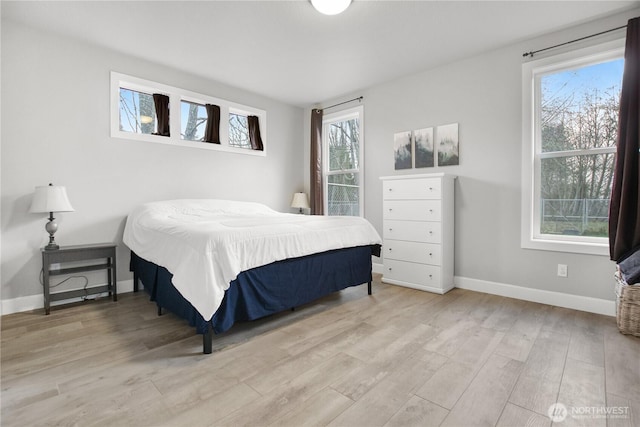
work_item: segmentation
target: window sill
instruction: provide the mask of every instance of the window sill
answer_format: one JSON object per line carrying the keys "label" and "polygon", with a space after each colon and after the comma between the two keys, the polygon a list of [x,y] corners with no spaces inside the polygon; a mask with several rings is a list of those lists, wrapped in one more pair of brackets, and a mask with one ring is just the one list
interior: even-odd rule
{"label": "window sill", "polygon": [[266,146],[264,150],[255,150],[228,146],[219,144],[207,143],[199,141],[192,141],[163,136],[144,134],[137,134],[129,132],[115,131],[117,132],[111,134],[112,138],[116,138],[126,140],[131,140],[164,144],[174,146],[194,148],[217,151],[229,152],[232,153],[266,157]]}
{"label": "window sill", "polygon": [[523,238],[521,242],[521,248],[526,249],[573,253],[582,254],[604,256],[609,257],[609,247],[608,243],[585,242],[569,241],[564,241],[539,238]]}

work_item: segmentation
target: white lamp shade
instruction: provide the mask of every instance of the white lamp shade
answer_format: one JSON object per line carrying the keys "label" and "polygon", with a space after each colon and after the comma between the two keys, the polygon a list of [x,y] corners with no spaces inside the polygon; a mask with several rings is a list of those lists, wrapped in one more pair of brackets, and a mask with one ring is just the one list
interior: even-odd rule
{"label": "white lamp shade", "polygon": [[49,186],[40,186],[36,187],[32,202],[31,207],[29,212],[34,213],[59,212],[72,212],[75,210],[71,205],[66,192],[66,188],[62,186],[47,185]]}
{"label": "white lamp shade", "polygon": [[296,208],[305,209],[310,208],[306,193],[300,192],[298,193],[294,193],[293,199],[291,205],[292,208]]}
{"label": "white lamp shade", "polygon": [[312,4],[317,11],[326,15],[335,15],[340,13],[347,9],[351,2],[351,0],[311,0]]}

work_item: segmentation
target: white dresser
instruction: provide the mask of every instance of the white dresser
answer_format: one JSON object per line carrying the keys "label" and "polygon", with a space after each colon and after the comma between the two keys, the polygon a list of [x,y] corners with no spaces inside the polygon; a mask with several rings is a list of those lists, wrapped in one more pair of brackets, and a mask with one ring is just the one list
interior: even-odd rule
{"label": "white dresser", "polygon": [[432,174],[405,175],[382,177],[383,185],[383,259],[384,263],[383,282],[443,294],[453,288],[454,256],[454,184],[455,176],[441,173]]}

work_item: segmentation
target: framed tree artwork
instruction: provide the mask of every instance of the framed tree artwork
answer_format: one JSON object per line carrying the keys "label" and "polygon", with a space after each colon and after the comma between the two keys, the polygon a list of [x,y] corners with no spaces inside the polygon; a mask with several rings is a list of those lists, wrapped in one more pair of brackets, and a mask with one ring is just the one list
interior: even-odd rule
{"label": "framed tree artwork", "polygon": [[412,131],[406,131],[394,134],[394,162],[396,170],[407,169],[411,169],[413,164],[412,147]]}
{"label": "framed tree artwork", "polygon": [[412,131],[413,135],[415,151],[415,168],[433,167],[435,162],[434,153],[434,131],[432,127]]}
{"label": "framed tree artwork", "polygon": [[459,146],[458,123],[438,126],[436,132],[436,139],[435,143],[437,148],[438,166],[444,166],[459,165]]}

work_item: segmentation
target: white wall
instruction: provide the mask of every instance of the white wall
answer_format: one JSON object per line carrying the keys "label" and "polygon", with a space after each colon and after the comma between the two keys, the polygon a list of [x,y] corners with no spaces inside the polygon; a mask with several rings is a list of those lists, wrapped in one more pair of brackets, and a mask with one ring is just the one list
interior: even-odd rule
{"label": "white wall", "polygon": [[[382,185],[378,177],[411,173],[445,172],[458,175],[456,185],[455,248],[455,274],[457,282],[489,282],[500,285],[513,285],[520,288],[513,294],[526,294],[531,290],[554,298],[553,294],[547,295],[546,291],[607,300],[614,300],[613,263],[606,257],[520,249],[521,155],[521,75],[522,53],[556,44],[626,24],[627,20],[640,14],[637,10],[490,52],[482,53],[464,60],[324,102],[323,106],[362,95],[365,114],[365,215],[382,235]],[[394,133],[455,122],[459,123],[460,166],[394,171],[392,146]],[[558,263],[568,265],[569,278],[556,277]],[[305,135],[308,142],[308,124],[305,124]]]}
{"label": "white wall", "polygon": [[[2,240],[0,293],[3,300],[42,294],[38,276],[41,268],[39,248],[46,244],[45,215],[27,213],[34,187],[51,183],[65,185],[75,212],[58,214],[59,229],[55,240],[62,245],[105,242],[118,242],[118,280],[131,279],[128,269],[129,251],[122,243],[122,234],[127,213],[136,205],[147,201],[177,198],[221,198],[262,202],[277,210],[288,212],[292,194],[303,189],[302,110],[229,86],[72,40],[2,21],[2,43],[1,236]],[[254,156],[117,139],[111,139],[109,132],[109,88],[111,70],[260,108],[267,111],[267,157]]]}

